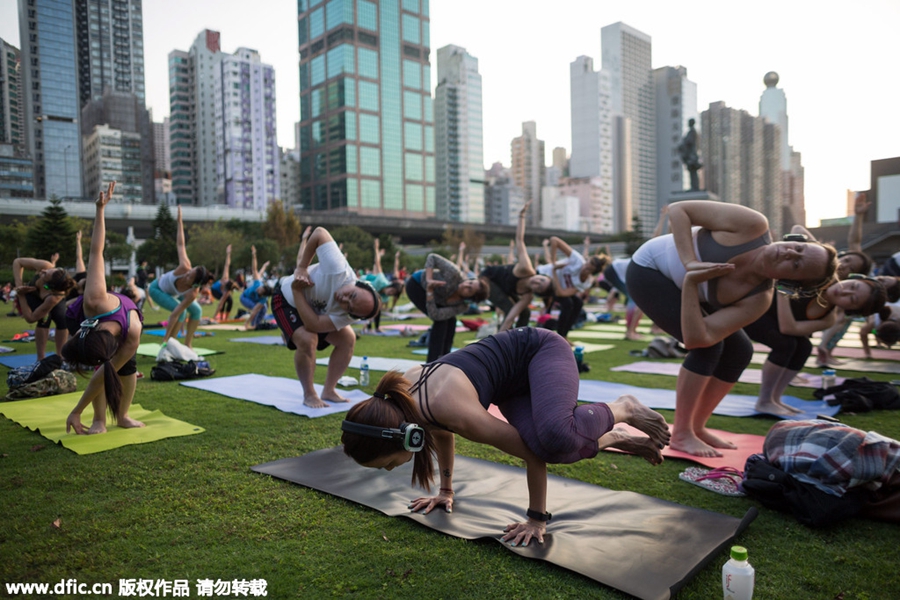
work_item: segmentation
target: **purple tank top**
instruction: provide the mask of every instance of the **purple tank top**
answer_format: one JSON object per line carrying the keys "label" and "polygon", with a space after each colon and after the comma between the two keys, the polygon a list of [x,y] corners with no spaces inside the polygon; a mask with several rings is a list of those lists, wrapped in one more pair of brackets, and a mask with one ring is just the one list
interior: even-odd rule
{"label": "purple tank top", "polygon": [[[131,299],[118,293],[111,294],[120,300],[120,308],[115,313],[99,318],[100,322],[114,321],[120,324],[121,330],[120,342],[126,341],[128,335],[130,311],[137,311],[140,320],[143,324],[143,315]],[[66,314],[67,320],[72,320],[79,324],[86,319],[83,307],[84,296],[80,296],[67,307]]]}

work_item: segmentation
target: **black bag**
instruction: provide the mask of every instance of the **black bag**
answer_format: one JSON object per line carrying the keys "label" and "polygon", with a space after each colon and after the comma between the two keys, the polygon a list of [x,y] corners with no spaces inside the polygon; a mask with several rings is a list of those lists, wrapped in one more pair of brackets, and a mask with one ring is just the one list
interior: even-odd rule
{"label": "black bag", "polygon": [[827,388],[814,390],[813,394],[817,399],[821,399],[828,395],[834,394],[834,398],[827,401],[831,406],[840,404],[841,410],[849,412],[867,412],[873,410],[900,409],[900,395],[895,385],[888,382],[874,381],[866,377],[859,378],[848,378],[840,385]]}
{"label": "black bag", "polygon": [[58,355],[52,354],[39,361],[30,365],[15,368],[10,370],[7,376],[7,384],[8,388],[13,389],[37,381],[46,377],[54,371],[62,367],[62,358]]}
{"label": "black bag", "polygon": [[176,381],[194,379],[209,376],[215,373],[215,370],[210,368],[208,362],[202,360],[201,362],[172,360],[172,361],[158,363],[151,370],[151,379],[155,381]]}
{"label": "black bag", "polygon": [[858,514],[865,504],[867,492],[861,489],[850,489],[842,496],[835,496],[827,493],[810,484],[800,481],[771,463],[761,454],[754,454],[749,457],[745,465],[744,479],[740,487],[751,497],[759,501],[766,507],[783,512],[791,513],[801,523],[809,526],[816,527],[833,524]]}

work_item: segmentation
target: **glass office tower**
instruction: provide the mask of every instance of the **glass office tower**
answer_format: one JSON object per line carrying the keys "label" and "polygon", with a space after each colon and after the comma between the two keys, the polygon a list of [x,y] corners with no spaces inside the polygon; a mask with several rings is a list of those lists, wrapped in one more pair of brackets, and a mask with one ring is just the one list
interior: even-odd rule
{"label": "glass office tower", "polygon": [[300,203],[303,209],[325,211],[352,211],[360,214],[417,217],[434,215],[434,130],[430,78],[429,0],[298,0],[299,28],[301,118],[299,126],[301,161]]}
{"label": "glass office tower", "polygon": [[82,194],[80,111],[73,4],[71,0],[19,0],[19,17],[25,99],[26,127],[28,150],[34,159],[34,190],[36,198],[80,198]]}

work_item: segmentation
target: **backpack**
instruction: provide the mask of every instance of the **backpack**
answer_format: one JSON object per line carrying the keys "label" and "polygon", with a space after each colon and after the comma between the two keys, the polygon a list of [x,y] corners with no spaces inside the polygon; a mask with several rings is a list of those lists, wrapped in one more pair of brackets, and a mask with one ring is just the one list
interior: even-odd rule
{"label": "backpack", "polygon": [[840,385],[827,388],[814,390],[813,395],[818,399],[822,399],[826,396],[834,394],[834,398],[826,400],[830,406],[840,405],[842,411],[855,412],[867,412],[873,410],[900,409],[900,394],[894,384],[887,382],[873,381],[866,377],[848,378]]}
{"label": "backpack", "polygon": [[19,386],[11,389],[6,396],[6,400],[15,400],[29,398],[35,398],[71,392],[75,391],[77,386],[77,381],[75,375],[67,371],[60,369],[52,371],[44,377]]}
{"label": "backpack", "polygon": [[44,378],[54,371],[62,368],[63,361],[59,355],[52,354],[33,364],[14,368],[9,371],[7,377],[7,385],[10,390],[36,381]]}
{"label": "backpack", "polygon": [[175,381],[186,380],[210,376],[216,372],[210,367],[208,362],[204,361],[197,362],[193,361],[189,361],[171,360],[173,361],[159,363],[151,369],[151,379],[155,381]]}
{"label": "backpack", "polygon": [[647,348],[643,352],[643,356],[651,358],[683,358],[686,353],[675,338],[667,337],[657,337],[652,340]]}
{"label": "backpack", "polygon": [[747,495],[759,501],[768,508],[792,514],[800,523],[814,527],[833,524],[858,514],[865,505],[867,492],[860,488],[852,488],[840,497],[825,492],[813,485],[799,480],[772,464],[761,453],[752,455],[746,460],[744,476],[741,488]]}

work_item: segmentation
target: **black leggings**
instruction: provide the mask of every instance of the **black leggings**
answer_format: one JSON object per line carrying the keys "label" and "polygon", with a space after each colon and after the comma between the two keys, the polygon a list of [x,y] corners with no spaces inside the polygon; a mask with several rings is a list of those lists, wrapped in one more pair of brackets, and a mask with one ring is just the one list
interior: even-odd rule
{"label": "black leggings", "polygon": [[[434,321],[429,334],[427,362],[431,362],[451,352],[456,326],[456,317],[447,320]],[[406,292],[409,299],[419,310],[427,314],[426,289],[412,277],[406,280]]]}
{"label": "black leggings", "polygon": [[[491,281],[490,286],[489,301],[495,308],[501,310],[506,316],[511,311],[515,303],[512,298],[503,291],[498,284]],[[515,327],[523,327],[528,326],[530,317],[530,309],[526,306],[519,315],[516,322]]]}
{"label": "black leggings", "polygon": [[744,330],[752,340],[763,344],[769,347],[771,351],[768,357],[768,361],[780,367],[795,371],[801,371],[812,352],[812,344],[808,337],[785,335],[779,329],[776,311],[770,310],[755,322],[745,327]]}
{"label": "black leggings", "polygon": [[560,313],[557,326],[557,333],[561,336],[565,338],[576,322],[583,308],[583,301],[580,296],[576,292],[576,295],[565,297],[555,297],[554,300],[560,307]]}
{"label": "black leggings", "polygon": [[[640,309],[655,323],[668,333],[682,342],[684,341],[681,326],[682,292],[674,283],[657,270],[640,266],[633,261],[629,264],[625,279],[629,295]],[[724,382],[735,383],[750,362],[753,353],[751,340],[743,330],[739,330],[719,342],[709,347],[691,349],[686,356],[683,365],[687,370],[702,376],[712,376]]]}

